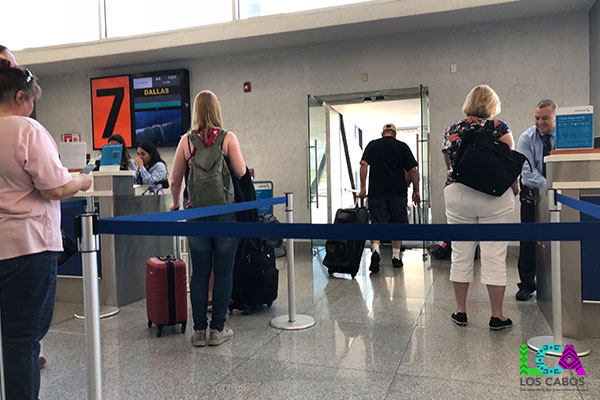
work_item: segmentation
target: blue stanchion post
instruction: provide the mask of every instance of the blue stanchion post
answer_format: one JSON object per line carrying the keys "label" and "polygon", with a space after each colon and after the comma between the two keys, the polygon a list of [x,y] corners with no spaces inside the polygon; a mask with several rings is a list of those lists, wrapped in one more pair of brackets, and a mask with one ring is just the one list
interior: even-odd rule
{"label": "blue stanchion post", "polygon": [[[287,265],[288,269],[287,273],[288,289],[288,315],[279,316],[274,318],[270,321],[270,325],[275,328],[285,330],[295,330],[306,329],[314,326],[316,322],[311,316],[299,314],[296,314],[295,295],[295,280],[294,257],[294,238],[287,238]],[[285,210],[287,223],[293,224],[293,193],[285,192],[286,200],[286,206]]]}
{"label": "blue stanchion post", "polygon": [[[584,356],[590,353],[590,347],[586,344],[580,341],[570,338],[564,338],[562,330],[562,307],[561,280],[560,241],[551,241],[551,260],[552,316],[553,336],[537,336],[529,339],[527,343],[529,348],[537,352],[543,345],[558,344],[563,348],[567,344],[572,345],[578,356]],[[562,207],[556,196],[560,195],[560,190],[554,189],[549,189],[548,193],[549,207],[551,223],[559,223]],[[559,352],[549,350],[546,354],[558,357],[562,355],[562,350]]]}
{"label": "blue stanchion post", "polygon": [[84,305],[86,349],[87,395],[87,400],[102,400],[102,393],[101,353],[100,340],[100,316],[97,261],[97,253],[99,249],[98,216],[94,211],[93,198],[88,198],[86,202],[86,213],[77,216],[75,222],[75,229],[82,258]]}

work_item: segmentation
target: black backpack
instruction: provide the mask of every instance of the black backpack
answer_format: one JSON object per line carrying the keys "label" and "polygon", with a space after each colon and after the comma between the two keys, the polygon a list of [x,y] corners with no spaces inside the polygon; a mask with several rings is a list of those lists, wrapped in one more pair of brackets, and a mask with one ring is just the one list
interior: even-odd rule
{"label": "black backpack", "polygon": [[452,178],[465,185],[487,194],[495,196],[502,196],[510,187],[521,173],[522,166],[527,159],[523,154],[513,150],[506,144],[495,139],[491,134],[482,131],[480,127],[468,131],[462,136],[461,141],[453,167]]}

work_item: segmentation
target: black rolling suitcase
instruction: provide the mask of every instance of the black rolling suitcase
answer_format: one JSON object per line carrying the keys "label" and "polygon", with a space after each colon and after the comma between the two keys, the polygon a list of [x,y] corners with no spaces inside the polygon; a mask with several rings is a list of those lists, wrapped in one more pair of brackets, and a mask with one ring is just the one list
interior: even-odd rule
{"label": "black rolling suitcase", "polygon": [[[322,263],[328,267],[329,276],[336,272],[350,274],[354,279],[360,267],[360,263],[365,245],[365,240],[327,240],[326,245],[326,255]],[[337,210],[334,223],[358,223],[367,224],[369,219],[367,210],[362,203],[359,208],[358,203],[354,208],[340,209]]]}
{"label": "black rolling suitcase", "polygon": [[276,268],[275,251],[265,240],[259,239],[241,239],[237,251],[233,274],[233,280],[232,301],[229,307],[231,312],[235,309],[243,310],[246,315],[252,308],[263,305],[271,306],[273,302],[277,297],[279,272]]}

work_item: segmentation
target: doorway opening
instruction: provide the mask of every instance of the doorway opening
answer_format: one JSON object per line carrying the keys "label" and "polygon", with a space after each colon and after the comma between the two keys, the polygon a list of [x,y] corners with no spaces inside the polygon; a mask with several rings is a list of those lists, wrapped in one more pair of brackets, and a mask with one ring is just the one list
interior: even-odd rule
{"label": "doorway opening", "polygon": [[[309,118],[308,159],[309,199],[311,223],[333,223],[337,209],[353,207],[356,203],[360,182],[359,176],[360,162],[364,149],[370,141],[381,137],[381,129],[385,123],[394,123],[398,130],[396,138],[404,142],[409,146],[419,165],[420,181],[421,207],[416,207],[411,203],[412,187],[408,188],[409,210],[409,221],[415,223],[430,223],[430,206],[429,195],[430,191],[429,132],[429,96],[427,87],[421,86],[414,88],[334,95],[308,96]],[[427,242],[407,242],[407,245],[429,246]],[[324,241],[313,240],[313,246],[323,245]]]}

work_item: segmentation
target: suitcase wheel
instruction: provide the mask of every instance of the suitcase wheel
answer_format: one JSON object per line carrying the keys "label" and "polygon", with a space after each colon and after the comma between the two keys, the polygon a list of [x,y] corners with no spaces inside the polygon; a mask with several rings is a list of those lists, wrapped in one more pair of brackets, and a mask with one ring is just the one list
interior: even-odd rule
{"label": "suitcase wheel", "polygon": [[148,328],[151,328],[152,326],[152,322],[149,318],[148,320]]}
{"label": "suitcase wheel", "polygon": [[356,275],[356,273],[352,273],[354,274],[351,274],[351,277],[354,279]]}
{"label": "suitcase wheel", "polygon": [[234,308],[233,305],[229,305],[229,308],[228,306],[230,314],[234,314],[233,313]]}
{"label": "suitcase wheel", "polygon": [[267,303],[266,302],[267,307],[271,307],[273,303],[272,301]]}
{"label": "suitcase wheel", "polygon": [[333,276],[334,272],[332,270],[328,269],[329,276]]}
{"label": "suitcase wheel", "polygon": [[162,331],[163,325],[157,325],[157,337],[161,337],[162,333]]}
{"label": "suitcase wheel", "polygon": [[181,325],[181,333],[183,334],[185,333],[186,327],[187,322],[182,322]]}

